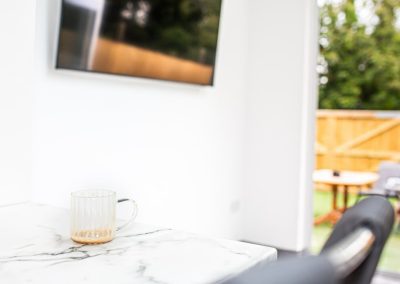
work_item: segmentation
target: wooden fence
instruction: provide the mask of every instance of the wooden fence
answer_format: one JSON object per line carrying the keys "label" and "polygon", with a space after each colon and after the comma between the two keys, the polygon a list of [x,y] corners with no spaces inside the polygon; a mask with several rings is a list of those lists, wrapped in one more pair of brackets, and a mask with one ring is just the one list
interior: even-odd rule
{"label": "wooden fence", "polygon": [[341,170],[368,171],[375,171],[381,161],[400,161],[400,112],[382,112],[360,111],[324,111],[318,111],[317,118],[316,161],[316,165],[317,169],[327,168]]}

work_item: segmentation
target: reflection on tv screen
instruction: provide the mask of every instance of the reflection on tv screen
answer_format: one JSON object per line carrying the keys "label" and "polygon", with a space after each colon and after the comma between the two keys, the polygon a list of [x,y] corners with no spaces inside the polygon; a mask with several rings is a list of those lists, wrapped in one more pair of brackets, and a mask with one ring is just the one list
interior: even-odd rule
{"label": "reflection on tv screen", "polygon": [[63,0],[57,61],[57,68],[97,72],[175,81],[206,85],[212,85],[216,53],[221,5],[221,0]]}

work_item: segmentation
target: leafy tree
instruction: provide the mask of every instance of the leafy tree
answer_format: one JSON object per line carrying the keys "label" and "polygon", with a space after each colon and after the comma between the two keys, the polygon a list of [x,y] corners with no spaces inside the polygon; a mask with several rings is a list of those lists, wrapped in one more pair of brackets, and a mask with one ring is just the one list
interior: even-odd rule
{"label": "leafy tree", "polygon": [[352,109],[393,110],[400,109],[400,32],[396,24],[397,19],[396,14],[400,7],[400,0],[377,0],[363,1],[364,5],[370,2],[375,21],[371,20],[366,22],[361,20],[354,0],[347,0],[340,3],[326,2],[321,8],[320,55],[318,69],[320,81],[320,97],[319,104],[320,108],[333,109]]}

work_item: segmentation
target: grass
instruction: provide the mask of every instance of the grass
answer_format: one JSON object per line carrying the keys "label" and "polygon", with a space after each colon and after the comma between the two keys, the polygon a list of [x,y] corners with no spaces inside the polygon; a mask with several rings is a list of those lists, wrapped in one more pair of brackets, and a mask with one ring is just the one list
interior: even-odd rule
{"label": "grass", "polygon": [[[380,261],[379,265],[379,269],[385,271],[392,271],[400,273],[400,232],[394,231],[391,235],[385,248]],[[313,232],[313,236],[311,250],[312,253],[318,253],[332,230],[332,226],[328,224],[324,224],[314,227]],[[328,192],[315,191],[314,200],[314,216],[319,216],[327,212],[331,209],[331,194]],[[349,204],[351,205],[355,203],[356,197],[354,194],[350,194],[349,199]],[[342,201],[342,197],[340,194],[338,201]]]}

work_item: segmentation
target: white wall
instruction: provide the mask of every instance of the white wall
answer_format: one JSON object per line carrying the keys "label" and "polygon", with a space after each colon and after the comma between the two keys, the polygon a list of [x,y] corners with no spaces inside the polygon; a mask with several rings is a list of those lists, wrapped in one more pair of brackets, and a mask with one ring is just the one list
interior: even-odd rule
{"label": "white wall", "polygon": [[68,207],[69,193],[81,187],[102,187],[115,189],[122,196],[134,197],[138,202],[140,208],[139,221],[171,226],[187,230],[236,238],[240,214],[238,204],[243,181],[243,133],[245,88],[244,87],[246,46],[246,1],[238,0],[224,1],[216,75],[216,86],[212,88],[146,80],[132,79],[55,70],[52,56],[55,50],[55,40],[58,18],[59,0],[37,0],[36,45],[34,124],[33,149],[34,153],[33,176],[33,194],[34,200]]}
{"label": "white wall", "polygon": [[31,135],[32,129],[31,119],[32,115],[32,66],[34,27],[35,2],[27,0],[19,1],[0,1],[0,8],[0,205],[22,202],[29,199],[31,183],[31,157],[32,153],[31,146],[32,139]]}
{"label": "white wall", "polygon": [[[36,19],[31,14],[34,1],[4,1],[0,6],[0,30],[2,38],[13,38],[10,45],[1,45],[1,60],[7,68],[1,68],[0,105],[0,194],[7,197],[7,202],[15,202],[27,199],[31,188],[33,200],[68,207],[69,193],[79,188],[92,187],[112,188],[118,191],[120,196],[134,197],[138,202],[140,207],[139,221],[169,226],[207,234],[233,238],[241,238],[286,249],[301,250],[309,244],[311,223],[311,178],[315,96],[315,71],[317,23],[316,7],[313,0],[224,0],[216,76],[216,87],[212,88],[55,70],[53,58],[57,31],[59,0],[37,0]],[[28,85],[30,75],[24,71],[25,62],[29,62],[34,26],[36,30],[34,76],[34,88]],[[33,108],[33,149],[32,144],[30,113]],[[23,16],[16,25],[17,14]],[[28,40],[21,33],[29,33]],[[34,178],[30,183],[31,169]],[[33,150],[32,168],[30,154]]]}
{"label": "white wall", "polygon": [[316,81],[315,70],[317,54],[317,34],[318,20],[316,1],[310,0],[283,0],[277,1],[253,0],[249,3],[249,24],[250,28],[248,78],[249,95],[246,102],[246,160],[245,164],[246,172],[244,191],[245,208],[244,213],[244,221],[245,239],[255,242],[274,245],[280,248],[299,251],[309,247],[312,224],[312,193],[311,174],[313,167],[313,153],[316,100]]}

